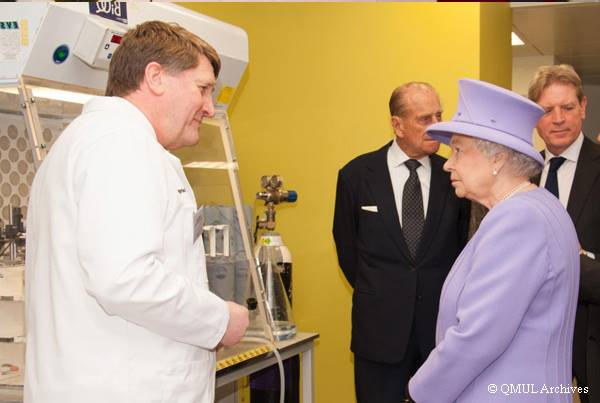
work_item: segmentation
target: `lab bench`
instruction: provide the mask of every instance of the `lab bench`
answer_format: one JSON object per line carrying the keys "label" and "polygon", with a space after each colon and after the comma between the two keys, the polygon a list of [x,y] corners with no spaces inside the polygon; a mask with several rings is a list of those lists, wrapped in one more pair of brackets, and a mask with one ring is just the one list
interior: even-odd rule
{"label": "lab bench", "polygon": [[[217,355],[217,369],[216,384],[218,388],[254,373],[277,363],[275,355],[266,344],[243,342],[231,348],[221,351]],[[303,403],[311,403],[315,402],[314,393],[314,364],[313,360],[315,340],[319,337],[319,333],[299,333],[294,337],[288,340],[274,342],[283,360],[296,356],[301,356],[301,387]]]}
{"label": "lab bench", "polygon": [[[233,347],[222,350],[217,355],[217,367],[216,384],[217,388],[224,386],[274,364],[277,362],[275,355],[266,344],[243,341]],[[314,403],[314,376],[313,361],[315,340],[320,336],[316,333],[298,333],[293,339],[274,342],[283,360],[297,355],[301,356],[301,386],[303,403]],[[20,373],[6,378],[0,387],[0,403],[22,403],[22,374]]]}

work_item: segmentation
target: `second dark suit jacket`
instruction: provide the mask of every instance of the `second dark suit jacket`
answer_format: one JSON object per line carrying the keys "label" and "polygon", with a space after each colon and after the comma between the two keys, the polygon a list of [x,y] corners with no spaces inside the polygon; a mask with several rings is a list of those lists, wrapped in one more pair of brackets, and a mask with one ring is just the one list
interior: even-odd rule
{"label": "second dark suit jacket", "polygon": [[596,261],[585,256],[580,256],[580,286],[573,344],[573,369],[578,378],[580,384],[589,386],[589,393],[582,395],[582,402],[600,403],[600,147],[585,136],[580,152],[572,186],[567,205],[567,210],[574,223],[580,244],[582,249],[596,254]]}
{"label": "second dark suit jacket", "polygon": [[338,178],[333,230],[340,267],[353,289],[352,328],[351,348],[354,353],[369,360],[387,363],[396,363],[403,359],[414,322],[420,343],[425,343],[429,352],[435,345],[435,328],[441,288],[452,264],[466,243],[469,218],[469,201],[457,199],[450,183],[449,176],[442,168],[445,159],[436,155],[431,156],[431,182],[427,214],[421,243],[414,262],[410,257],[403,235],[395,202],[387,161],[389,143],[379,150],[357,157],[340,170]]}

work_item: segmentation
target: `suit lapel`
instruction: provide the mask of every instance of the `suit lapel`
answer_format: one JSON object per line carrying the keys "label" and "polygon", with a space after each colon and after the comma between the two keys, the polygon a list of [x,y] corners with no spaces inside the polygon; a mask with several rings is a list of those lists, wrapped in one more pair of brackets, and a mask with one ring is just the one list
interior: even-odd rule
{"label": "suit lapel", "polygon": [[[539,186],[540,185],[541,177],[541,171],[540,174],[537,175],[531,178],[532,183],[533,183]],[[543,159],[545,160],[545,152],[543,149],[540,153]],[[545,166],[542,166],[542,171],[544,167]]]}
{"label": "suit lapel", "polygon": [[405,241],[403,236],[395,201],[392,185],[387,162],[387,155],[390,142],[376,153],[367,168],[369,170],[368,177],[368,184],[373,195],[373,200],[377,200],[379,216],[384,226],[391,237],[407,260],[410,260],[410,255]]}
{"label": "suit lapel", "polygon": [[584,137],[584,141],[581,149],[567,206],[567,210],[574,223],[576,223],[582,211],[584,205],[592,190],[593,185],[600,173],[600,147],[596,147],[588,138]]}
{"label": "suit lapel", "polygon": [[444,209],[448,195],[448,189],[450,183],[442,168],[444,160],[435,154],[430,157],[431,165],[431,179],[428,205],[425,224],[422,236],[417,255],[417,261],[421,260],[429,249],[439,225],[440,220],[443,215]]}

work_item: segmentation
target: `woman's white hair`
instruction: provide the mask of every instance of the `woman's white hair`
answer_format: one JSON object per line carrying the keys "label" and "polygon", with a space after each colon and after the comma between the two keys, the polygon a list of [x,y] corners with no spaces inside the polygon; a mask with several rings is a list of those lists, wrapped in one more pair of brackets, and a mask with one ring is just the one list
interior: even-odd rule
{"label": "woman's white hair", "polygon": [[506,169],[507,167],[514,176],[524,176],[530,178],[539,175],[543,167],[537,161],[530,157],[500,144],[481,139],[475,139],[476,146],[486,157],[491,158],[500,153],[505,153],[507,158],[506,163]]}

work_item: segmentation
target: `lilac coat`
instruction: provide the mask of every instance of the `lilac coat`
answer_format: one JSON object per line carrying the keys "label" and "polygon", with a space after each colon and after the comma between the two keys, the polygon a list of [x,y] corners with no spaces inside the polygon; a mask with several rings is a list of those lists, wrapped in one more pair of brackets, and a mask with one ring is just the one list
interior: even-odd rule
{"label": "lilac coat", "polygon": [[[441,295],[436,335],[436,347],[409,383],[410,394],[417,403],[473,402],[571,402],[571,393],[567,389],[571,384],[572,339],[579,280],[579,245],[573,224],[566,211],[556,198],[544,189],[537,189],[519,194],[496,205],[483,220],[478,230],[455,262],[445,282]],[[498,386],[495,394],[487,390],[491,384]],[[559,392],[550,392],[550,387],[558,388]]]}

